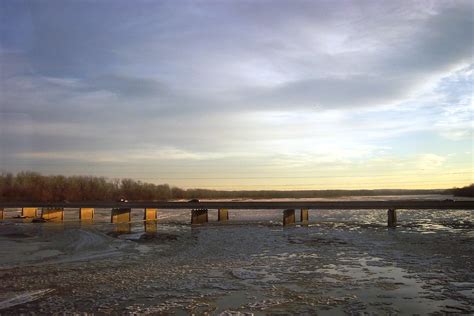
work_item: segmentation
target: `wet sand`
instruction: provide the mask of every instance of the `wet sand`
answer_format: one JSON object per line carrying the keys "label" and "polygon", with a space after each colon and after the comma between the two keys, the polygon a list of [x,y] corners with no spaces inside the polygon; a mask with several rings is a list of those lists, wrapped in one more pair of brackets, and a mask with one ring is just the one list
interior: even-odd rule
{"label": "wet sand", "polygon": [[[112,233],[115,227],[107,222],[107,211],[98,212],[97,223],[82,226],[74,220],[75,212],[67,211],[65,224],[1,223],[0,231],[0,314],[5,315],[33,312],[42,314],[82,312],[101,314],[133,313],[144,314],[220,314],[224,315],[313,314],[325,315],[366,313],[383,314],[419,314],[474,313],[474,219],[471,211],[405,211],[399,213],[400,228],[390,229],[385,228],[386,213],[374,210],[310,212],[310,227],[281,227],[281,211],[249,211],[231,212],[229,224],[214,223],[216,214],[210,212],[210,224],[192,227],[188,224],[189,212],[161,211],[157,234],[144,234],[142,224],[135,223],[132,234],[118,235]],[[142,214],[135,214],[134,219],[138,221]]]}

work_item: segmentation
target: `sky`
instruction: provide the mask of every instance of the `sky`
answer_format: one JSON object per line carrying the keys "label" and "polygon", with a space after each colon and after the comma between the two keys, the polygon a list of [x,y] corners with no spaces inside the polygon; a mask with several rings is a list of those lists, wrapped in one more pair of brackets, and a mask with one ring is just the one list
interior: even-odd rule
{"label": "sky", "polygon": [[45,174],[92,175],[110,178],[127,178],[188,188],[200,187],[227,190],[425,188],[447,188],[474,183],[474,161],[473,157],[474,1],[343,1],[259,0],[200,1],[46,0],[42,1],[2,0],[0,4],[0,172],[36,171]]}

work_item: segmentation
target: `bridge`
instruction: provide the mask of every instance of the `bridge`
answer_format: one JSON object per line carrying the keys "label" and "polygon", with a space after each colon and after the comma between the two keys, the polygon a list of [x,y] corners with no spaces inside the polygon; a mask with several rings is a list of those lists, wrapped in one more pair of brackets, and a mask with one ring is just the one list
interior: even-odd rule
{"label": "bridge", "polygon": [[191,224],[202,224],[208,222],[208,209],[214,209],[218,211],[218,221],[229,221],[229,210],[266,210],[270,209],[277,210],[282,210],[284,227],[296,223],[295,210],[300,210],[300,216],[301,224],[309,224],[309,210],[330,210],[383,209],[387,210],[387,227],[396,227],[397,223],[396,209],[411,210],[429,209],[438,210],[442,209],[451,210],[474,210],[474,201],[455,201],[450,199],[440,200],[407,200],[331,201],[214,201],[192,202],[98,202],[56,202],[52,203],[36,202],[0,202],[0,220],[5,219],[4,214],[10,209],[22,209],[21,218],[40,218],[46,221],[58,222],[64,220],[64,208],[75,208],[79,210],[79,220],[84,221],[93,221],[95,208],[111,209],[111,222],[118,224],[130,224],[132,210],[143,209],[145,223],[156,223],[158,209],[189,209],[191,214]]}
{"label": "bridge", "polygon": [[96,201],[84,202],[52,202],[48,203],[44,202],[4,202],[0,201],[0,208],[44,207],[77,208],[119,208],[123,207],[134,208],[183,209],[197,208],[216,209],[292,209],[299,209],[303,208],[332,210],[337,209],[387,209],[391,208],[398,209],[458,209],[474,210],[474,200],[470,201],[438,200],[427,200],[414,199],[410,200],[377,200],[355,201],[300,201],[296,200],[290,201],[217,201],[183,202],[154,201],[150,202],[134,201],[125,203],[123,202],[100,202]]}

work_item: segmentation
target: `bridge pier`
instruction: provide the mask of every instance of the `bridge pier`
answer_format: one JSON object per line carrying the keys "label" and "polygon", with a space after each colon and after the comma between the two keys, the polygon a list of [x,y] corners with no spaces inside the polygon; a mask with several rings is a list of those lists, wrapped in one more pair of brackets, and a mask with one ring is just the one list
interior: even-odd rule
{"label": "bridge pier", "polygon": [[37,208],[24,208],[26,207],[22,208],[21,216],[30,218],[34,218],[37,217]]}
{"label": "bridge pier", "polygon": [[80,220],[83,221],[87,221],[92,222],[94,218],[94,208],[80,208],[79,215]]}
{"label": "bridge pier", "polygon": [[191,219],[191,224],[200,224],[207,223],[208,221],[208,210],[206,209],[194,209],[192,210]]}
{"label": "bridge pier", "polygon": [[308,225],[309,219],[309,210],[307,209],[301,209],[300,212],[300,219],[302,224],[304,225]]}
{"label": "bridge pier", "polygon": [[389,209],[387,213],[387,218],[388,216],[387,222],[387,226],[391,228],[395,228],[397,225],[397,219],[396,210],[394,209]]}
{"label": "bridge pier", "polygon": [[157,209],[155,208],[145,208],[144,215],[144,226],[145,232],[149,234],[152,233],[156,233],[157,231]]}
{"label": "bridge pier", "polygon": [[129,233],[131,230],[131,209],[129,208],[116,208],[111,210],[111,223],[112,223],[116,224],[115,231],[119,233]]}
{"label": "bridge pier", "polygon": [[42,208],[42,213],[41,218],[52,222],[62,222],[64,219],[64,209],[62,208],[56,208],[52,207],[54,208]]}
{"label": "bridge pier", "polygon": [[228,209],[218,209],[218,221],[228,221],[229,219],[229,214]]}
{"label": "bridge pier", "polygon": [[293,209],[288,209],[283,212],[283,226],[286,226],[291,224],[295,224],[295,210]]}
{"label": "bridge pier", "polygon": [[145,208],[144,215],[144,220],[147,221],[156,221],[157,217],[157,209],[155,208]]}

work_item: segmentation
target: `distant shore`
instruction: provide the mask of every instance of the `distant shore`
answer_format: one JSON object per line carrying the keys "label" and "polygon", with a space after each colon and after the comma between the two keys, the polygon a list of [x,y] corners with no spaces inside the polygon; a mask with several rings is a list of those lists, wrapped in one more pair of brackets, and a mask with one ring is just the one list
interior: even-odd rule
{"label": "distant shore", "polygon": [[176,187],[171,187],[167,184],[158,184],[147,183],[130,179],[117,179],[112,181],[102,177],[86,176],[64,176],[60,175],[48,176],[33,172],[21,172],[16,174],[6,173],[0,174],[0,201],[60,202],[103,201],[117,201],[121,199],[132,201],[170,201],[196,199],[223,199],[238,200],[247,199],[256,200],[279,199],[317,199],[357,197],[407,196],[450,195],[474,196],[474,184],[460,189],[368,189],[346,190],[256,190],[249,191],[243,190],[228,191],[203,189],[183,189]]}

